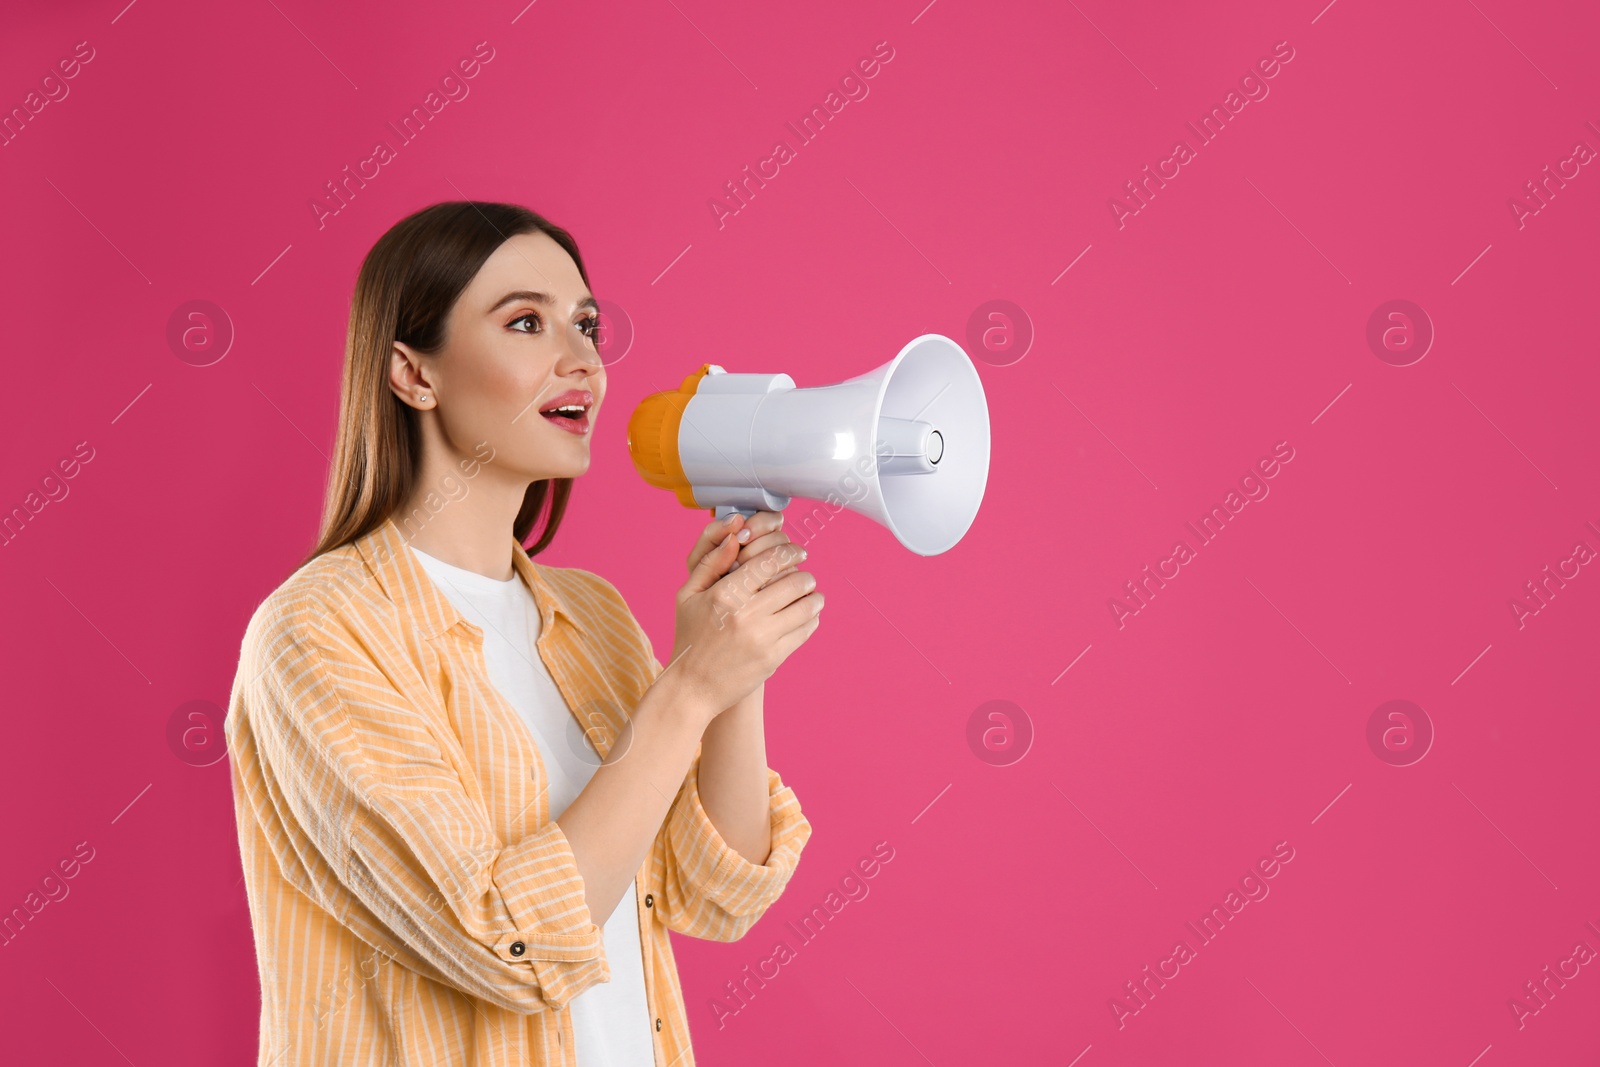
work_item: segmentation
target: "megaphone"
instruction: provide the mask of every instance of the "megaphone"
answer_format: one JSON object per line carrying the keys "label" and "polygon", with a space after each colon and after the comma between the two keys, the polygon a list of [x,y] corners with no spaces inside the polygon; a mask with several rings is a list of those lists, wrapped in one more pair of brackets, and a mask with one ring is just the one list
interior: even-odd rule
{"label": "megaphone", "polygon": [[893,359],[872,371],[832,385],[798,389],[789,374],[733,373],[708,362],[684,379],[679,388],[646,396],[628,420],[628,447],[637,470],[650,485],[673,491],[684,507],[712,509],[714,517],[785,509],[796,496],[861,513],[886,527],[903,546],[924,557],[943,553],[958,543],[974,521],[986,487],[990,453],[989,415],[982,383],[969,357],[953,339],[926,333],[907,343]]}

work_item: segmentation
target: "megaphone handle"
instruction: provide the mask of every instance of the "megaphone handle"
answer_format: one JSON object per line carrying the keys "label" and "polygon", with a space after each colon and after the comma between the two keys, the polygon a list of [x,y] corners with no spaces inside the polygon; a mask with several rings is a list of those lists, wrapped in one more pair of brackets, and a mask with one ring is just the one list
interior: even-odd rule
{"label": "megaphone handle", "polygon": [[711,510],[713,519],[723,519],[736,511],[748,518],[755,516],[757,509],[740,507],[732,505],[718,505]]}

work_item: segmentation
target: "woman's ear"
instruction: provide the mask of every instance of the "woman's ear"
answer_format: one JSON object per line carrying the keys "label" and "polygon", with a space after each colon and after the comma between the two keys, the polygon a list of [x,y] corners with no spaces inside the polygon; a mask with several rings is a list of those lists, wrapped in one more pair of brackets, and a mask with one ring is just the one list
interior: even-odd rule
{"label": "woman's ear", "polygon": [[422,356],[406,344],[396,341],[392,347],[389,371],[389,382],[391,390],[404,402],[419,409],[430,409],[437,405],[437,400],[428,378],[428,373]]}

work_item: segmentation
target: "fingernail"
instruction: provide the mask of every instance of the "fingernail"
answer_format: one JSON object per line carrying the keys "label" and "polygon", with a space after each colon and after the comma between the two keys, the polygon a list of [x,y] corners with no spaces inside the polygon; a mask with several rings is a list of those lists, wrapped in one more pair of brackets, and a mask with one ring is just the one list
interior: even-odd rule
{"label": "fingernail", "polygon": [[750,528],[743,528],[737,535],[737,539],[741,544],[749,541],[751,534]]}

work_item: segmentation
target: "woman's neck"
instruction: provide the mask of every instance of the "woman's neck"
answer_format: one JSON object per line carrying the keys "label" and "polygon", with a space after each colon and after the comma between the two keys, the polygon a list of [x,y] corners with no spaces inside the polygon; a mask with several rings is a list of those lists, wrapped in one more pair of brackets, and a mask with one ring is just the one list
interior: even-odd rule
{"label": "woman's neck", "polygon": [[407,503],[392,516],[404,539],[429,555],[451,565],[502,581],[514,576],[510,546],[516,517],[526,496],[527,484],[509,482],[490,466],[478,465],[476,476],[468,480],[454,468],[433,473],[424,468]]}

